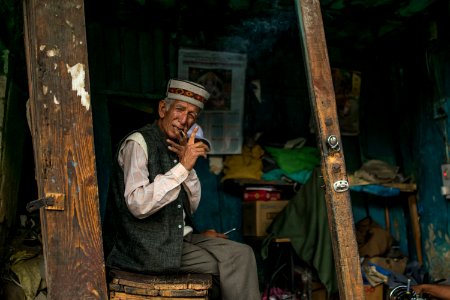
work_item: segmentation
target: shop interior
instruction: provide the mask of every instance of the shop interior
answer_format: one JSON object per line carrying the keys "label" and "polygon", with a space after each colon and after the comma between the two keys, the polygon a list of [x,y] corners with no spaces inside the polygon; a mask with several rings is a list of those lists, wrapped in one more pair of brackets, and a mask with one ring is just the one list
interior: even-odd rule
{"label": "shop interior", "polygon": [[[213,146],[209,158],[198,161],[196,169],[202,183],[202,201],[194,217],[197,229],[227,232],[230,239],[252,245],[257,259],[261,291],[265,299],[338,299],[338,288],[321,171],[321,154],[315,125],[317,112],[311,102],[296,0],[199,1],[151,0],[84,1],[99,212],[101,220],[106,206],[113,158],[119,141],[129,132],[155,120],[158,101],[164,98],[168,79],[181,78],[210,84],[215,94],[198,121]],[[395,288],[421,283],[446,283],[450,275],[449,200],[450,196],[449,113],[450,76],[449,1],[341,0],[320,0],[320,6],[340,128],[340,144],[345,160],[355,235],[361,260],[361,270],[367,299],[387,299]],[[42,253],[39,211],[27,212],[27,203],[38,198],[33,142],[27,118],[28,82],[23,36],[23,16],[20,1],[4,0],[0,10],[5,16],[2,26],[8,29],[0,35],[1,64],[0,75],[1,184],[0,189],[0,246],[2,258],[1,283],[11,299],[32,299],[30,293],[45,295],[45,288],[39,284],[31,291],[18,288],[21,276],[12,266]]]}

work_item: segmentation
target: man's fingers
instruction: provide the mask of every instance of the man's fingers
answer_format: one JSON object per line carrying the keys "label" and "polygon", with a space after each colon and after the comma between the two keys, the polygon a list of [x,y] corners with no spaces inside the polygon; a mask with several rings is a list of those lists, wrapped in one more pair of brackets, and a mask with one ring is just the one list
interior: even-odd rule
{"label": "man's fingers", "polygon": [[170,144],[168,145],[174,148],[177,148],[178,149],[182,147],[182,146],[175,142],[169,139],[167,139],[167,143]]}
{"label": "man's fingers", "polygon": [[199,129],[199,126],[196,126],[193,130],[189,138],[189,139],[188,143],[190,144],[194,144],[195,142],[195,138],[197,133]]}
{"label": "man's fingers", "polygon": [[187,140],[187,136],[185,132],[181,130],[179,132],[178,130],[179,139],[178,137],[180,144],[184,144]]}

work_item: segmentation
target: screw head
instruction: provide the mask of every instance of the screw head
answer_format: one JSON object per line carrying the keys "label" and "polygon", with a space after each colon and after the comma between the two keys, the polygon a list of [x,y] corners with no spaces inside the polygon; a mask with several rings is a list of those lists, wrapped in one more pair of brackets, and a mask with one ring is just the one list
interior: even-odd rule
{"label": "screw head", "polygon": [[328,144],[332,147],[335,148],[338,143],[337,137],[334,135],[330,135],[327,140]]}

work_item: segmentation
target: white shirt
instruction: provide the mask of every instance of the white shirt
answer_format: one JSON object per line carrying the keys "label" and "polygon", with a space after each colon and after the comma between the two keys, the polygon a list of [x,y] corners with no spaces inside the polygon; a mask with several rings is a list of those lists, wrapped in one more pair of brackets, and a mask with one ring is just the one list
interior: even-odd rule
{"label": "white shirt", "polygon": [[[124,196],[129,210],[136,217],[142,219],[156,212],[166,205],[175,200],[178,196],[182,185],[185,189],[190,203],[191,213],[195,212],[199,205],[201,194],[201,189],[200,182],[194,169],[189,171],[179,162],[165,174],[160,174],[155,177],[154,182],[150,183],[148,178],[149,174],[147,167],[148,162],[147,153],[146,144],[142,145],[143,139],[141,134],[137,134],[139,138],[128,137],[121,146],[118,157],[118,163],[124,172],[125,188]],[[186,234],[192,231],[191,227],[185,226],[184,233]]]}

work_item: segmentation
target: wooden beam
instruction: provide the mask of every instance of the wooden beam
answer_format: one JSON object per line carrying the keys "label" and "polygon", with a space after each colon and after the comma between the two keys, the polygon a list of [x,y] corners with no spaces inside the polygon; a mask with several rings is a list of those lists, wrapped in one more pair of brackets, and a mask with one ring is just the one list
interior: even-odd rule
{"label": "wooden beam", "polygon": [[335,97],[323,26],[319,0],[296,0],[296,4],[299,21],[303,51],[311,101],[316,125],[318,146],[321,152],[322,172],[326,190],[325,195],[327,204],[328,218],[332,240],[339,289],[340,299],[364,299],[364,295],[360,263],[354,228],[348,184],[337,116]]}
{"label": "wooden beam", "polygon": [[92,118],[84,12],[84,0],[48,0],[44,1],[32,0],[24,0],[24,20],[30,103],[31,127],[34,151],[36,179],[40,198],[57,195],[58,205],[40,209],[44,255],[49,299],[108,299],[107,294],[100,221],[98,189],[96,176]]}

